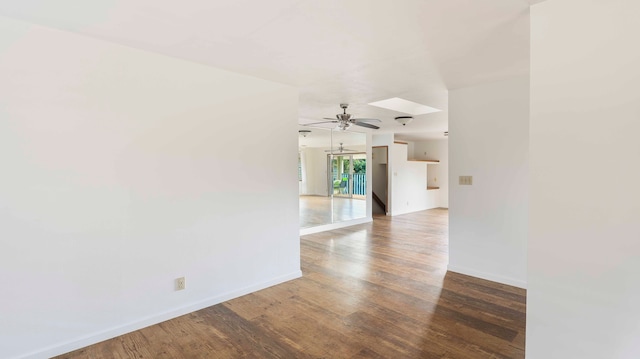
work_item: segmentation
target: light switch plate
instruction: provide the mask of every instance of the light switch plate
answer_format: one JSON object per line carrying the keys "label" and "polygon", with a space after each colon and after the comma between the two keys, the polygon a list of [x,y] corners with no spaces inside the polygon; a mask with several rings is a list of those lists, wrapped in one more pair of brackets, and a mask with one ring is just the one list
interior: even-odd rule
{"label": "light switch plate", "polygon": [[459,176],[459,185],[472,185],[473,183],[473,177],[471,176]]}

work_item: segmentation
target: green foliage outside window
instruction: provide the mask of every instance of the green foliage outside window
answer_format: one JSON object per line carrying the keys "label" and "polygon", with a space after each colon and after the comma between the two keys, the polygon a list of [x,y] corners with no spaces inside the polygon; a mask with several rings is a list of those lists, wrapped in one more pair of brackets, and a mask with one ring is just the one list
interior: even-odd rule
{"label": "green foliage outside window", "polygon": [[[354,173],[358,174],[362,174],[366,173],[366,160],[364,159],[354,159],[353,161]],[[344,160],[343,162],[343,166],[344,172],[348,172],[349,168],[349,160]]]}

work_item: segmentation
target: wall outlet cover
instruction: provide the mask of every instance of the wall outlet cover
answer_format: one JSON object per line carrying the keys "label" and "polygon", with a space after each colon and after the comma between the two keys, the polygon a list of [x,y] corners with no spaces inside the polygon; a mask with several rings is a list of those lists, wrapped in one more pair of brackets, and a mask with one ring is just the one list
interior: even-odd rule
{"label": "wall outlet cover", "polygon": [[185,277],[180,277],[175,280],[175,289],[176,291],[180,290],[184,290],[186,287]]}

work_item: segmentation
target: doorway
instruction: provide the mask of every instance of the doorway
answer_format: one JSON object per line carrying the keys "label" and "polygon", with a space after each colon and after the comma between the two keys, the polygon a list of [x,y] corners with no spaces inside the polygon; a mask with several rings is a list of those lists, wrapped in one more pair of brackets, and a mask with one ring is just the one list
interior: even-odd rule
{"label": "doorway", "polygon": [[372,198],[373,198],[372,209],[373,214],[386,215],[389,213],[389,201],[388,178],[388,146],[372,146]]}

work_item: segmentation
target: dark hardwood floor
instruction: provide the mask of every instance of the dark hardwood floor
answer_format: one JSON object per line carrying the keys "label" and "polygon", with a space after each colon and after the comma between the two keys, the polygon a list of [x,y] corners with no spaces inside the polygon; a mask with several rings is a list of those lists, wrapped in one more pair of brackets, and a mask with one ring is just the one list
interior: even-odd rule
{"label": "dark hardwood floor", "polygon": [[466,358],[524,358],[526,295],[524,290],[446,271],[447,257],[447,210],[437,209],[393,217],[376,217],[373,223],[305,236],[301,240],[302,278],[260,291],[64,355],[58,358]]}

